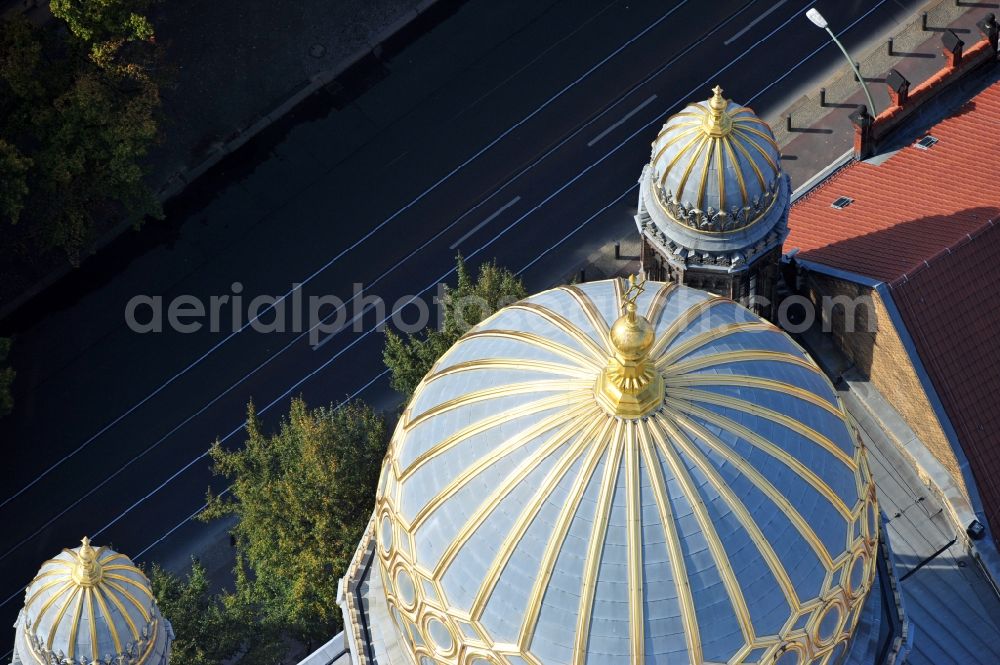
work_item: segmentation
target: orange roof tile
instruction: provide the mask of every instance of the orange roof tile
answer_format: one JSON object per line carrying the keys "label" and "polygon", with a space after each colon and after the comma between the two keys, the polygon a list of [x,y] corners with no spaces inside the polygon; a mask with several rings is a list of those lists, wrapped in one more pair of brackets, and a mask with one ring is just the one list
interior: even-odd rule
{"label": "orange roof tile", "polygon": [[[886,283],[927,373],[968,458],[992,528],[1000,533],[1000,347],[995,341],[1000,324],[1000,85],[996,82],[929,130],[939,141],[926,151],[909,145],[881,164],[850,163],[796,202],[791,211],[786,249],[800,248],[799,258],[851,272]],[[829,206],[839,196],[850,196],[855,202],[842,210]]]}

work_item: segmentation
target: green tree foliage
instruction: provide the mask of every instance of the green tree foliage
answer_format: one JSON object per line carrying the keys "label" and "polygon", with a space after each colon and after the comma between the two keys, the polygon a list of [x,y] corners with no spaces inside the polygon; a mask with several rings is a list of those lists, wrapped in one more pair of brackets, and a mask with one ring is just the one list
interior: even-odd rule
{"label": "green tree foliage", "polygon": [[297,640],[311,648],[328,639],[342,623],[335,599],[338,579],[344,574],[371,515],[382,460],[388,442],[385,421],[360,401],[327,408],[308,409],[302,399],[294,399],[276,434],[265,434],[252,404],[248,407],[246,446],[229,452],[216,443],[211,450],[216,472],[231,481],[230,491],[223,497],[210,495],[203,520],[234,514],[240,519],[233,531],[237,548],[236,591],[238,602],[252,620]]}
{"label": "green tree foliage", "polygon": [[0,23],[0,222],[24,222],[30,230],[31,244],[42,249],[59,248],[75,263],[81,250],[95,239],[94,221],[161,215],[160,206],[143,181],[142,159],[157,136],[156,113],[160,104],[159,87],[150,74],[159,57],[148,22],[137,13],[148,3],[119,0],[52,0],[52,13],[68,22],[69,34],[35,26],[19,16]]}
{"label": "green tree foliage", "polygon": [[250,624],[242,622],[233,597],[227,594],[213,594],[204,567],[196,560],[192,559],[192,567],[185,578],[177,577],[155,564],[150,572],[149,577],[158,607],[172,625],[176,638],[172,645],[171,660],[188,665],[217,665],[241,652],[250,636]]}
{"label": "green tree foliage", "polygon": [[13,408],[12,385],[15,377],[15,373],[13,369],[7,365],[7,361],[12,341],[8,338],[0,338],[0,418],[9,414]]}
{"label": "green tree foliage", "polygon": [[51,0],[50,7],[53,15],[65,21],[71,32],[79,39],[89,44],[96,44],[121,40],[128,41],[150,39],[153,35],[153,28],[144,14],[151,3],[147,0]]}
{"label": "green tree foliage", "polygon": [[24,201],[28,193],[27,175],[32,165],[32,161],[21,154],[16,147],[0,138],[0,221],[7,220],[12,223],[16,223],[24,206]]}
{"label": "green tree foliage", "polygon": [[456,268],[457,280],[455,287],[446,287],[442,302],[444,314],[440,330],[428,329],[424,334],[410,335],[405,339],[391,331],[386,330],[386,342],[383,353],[383,359],[391,374],[391,386],[408,400],[419,383],[437,360],[470,328],[501,308],[526,297],[526,291],[520,278],[508,269],[498,265],[495,260],[482,264],[474,280],[462,257],[458,255]]}

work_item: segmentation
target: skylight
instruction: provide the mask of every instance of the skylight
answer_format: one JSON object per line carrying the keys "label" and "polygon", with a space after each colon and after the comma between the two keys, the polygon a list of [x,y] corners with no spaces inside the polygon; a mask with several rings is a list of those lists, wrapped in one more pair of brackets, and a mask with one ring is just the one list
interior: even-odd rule
{"label": "skylight", "polygon": [[830,206],[836,209],[841,209],[845,208],[855,201],[854,199],[845,196],[841,196],[836,199]]}
{"label": "skylight", "polygon": [[922,138],[914,144],[915,147],[923,150],[927,150],[939,141],[937,138],[933,136],[928,134]]}

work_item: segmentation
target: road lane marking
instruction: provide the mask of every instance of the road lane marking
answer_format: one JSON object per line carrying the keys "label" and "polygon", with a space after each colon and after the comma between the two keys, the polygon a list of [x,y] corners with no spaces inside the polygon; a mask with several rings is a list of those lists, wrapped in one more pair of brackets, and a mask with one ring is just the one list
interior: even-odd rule
{"label": "road lane marking", "polygon": [[659,18],[651,23],[565,86],[530,113],[514,124],[431,185],[409,202],[367,232],[354,243],[340,252],[263,310],[239,329],[230,333],[189,364],[169,378],[145,397],[108,423],[73,450],[52,464],[33,480],[11,495],[0,501],[0,508],[11,502],[104,434],[207,358],[238,334],[242,333],[256,321],[291,295],[295,289],[309,283],[343,257],[347,255],[400,215],[414,206],[448,180],[488,151],[498,143],[541,112],[568,91],[579,84],[628,47],[639,40],[690,1],[682,0]]}
{"label": "road lane marking", "polygon": [[[640,133],[655,124],[654,120],[633,133],[622,142],[603,156],[565,183],[555,191],[546,197],[538,204],[525,213],[482,246],[471,253],[468,258],[470,258],[482,252],[522,221],[581,178],[587,173],[610,157]],[[336,353],[330,358],[312,371],[308,373],[300,379],[281,395],[257,412],[262,414],[267,411],[280,401],[286,397],[308,380],[323,370],[339,357],[350,350],[354,346],[377,330],[374,328],[363,333],[345,347]],[[805,8],[803,8],[776,28],[749,47],[736,58],[718,70],[703,83],[709,84],[714,78],[731,67],[749,53],[752,49],[761,44],[779,31],[804,12]],[[169,433],[163,437],[155,444],[138,456],[129,461],[126,466],[130,464],[167,438],[196,416],[201,414],[216,402],[242,382],[242,380],[231,386],[196,413],[188,417],[184,422],[177,426]],[[880,0],[876,4],[860,17],[837,33],[838,37],[842,35],[852,28],[858,23],[884,4],[888,0]],[[824,46],[821,46],[802,59],[778,79],[779,81],[789,75],[793,70],[797,68],[821,50]],[[449,277],[455,272],[455,268],[452,268],[440,277],[433,283],[421,291],[421,294],[426,291],[433,287],[437,283],[443,281]],[[399,308],[384,319],[380,324],[385,324],[395,314],[420,295],[417,294]],[[227,440],[243,429],[245,425],[245,422],[221,439],[222,443]],[[122,517],[148,498],[152,492],[113,520],[116,522]],[[0,603],[0,607],[4,606],[20,594],[22,590],[12,595]],[[452,224],[455,224],[473,210],[481,206],[485,200],[462,215]],[[767,86],[750,99],[754,99],[774,85],[775,81]],[[270,359],[260,365],[244,378],[247,378],[260,369],[270,361]],[[23,541],[12,548],[0,558],[4,558],[24,542]],[[697,86],[688,92],[687,95],[694,94],[700,86]],[[287,349],[300,338],[296,338],[285,347]],[[432,240],[442,235],[444,231],[439,231]],[[373,378],[372,383],[386,373],[384,371],[379,377]],[[192,463],[198,459],[203,458],[206,454],[201,454],[196,460],[192,460]],[[102,485],[106,483],[111,479],[110,477],[100,484]],[[678,99],[676,103],[682,103],[683,97]],[[629,192],[627,191],[618,197],[620,198],[624,196]],[[185,470],[192,464],[190,463],[181,470]],[[389,271],[378,278],[382,279]],[[430,240],[425,243],[424,247],[431,242]],[[577,130],[574,134],[582,130],[582,128]],[[76,501],[77,505],[82,499]],[[683,52],[676,57],[685,54]],[[97,489],[98,488],[94,488],[91,493]],[[495,194],[486,199],[492,198]],[[417,249],[414,253],[423,247]],[[162,486],[156,490],[157,492]]]}
{"label": "road lane marking", "polygon": [[511,207],[520,201],[521,197],[517,195],[506,204],[497,210],[465,234],[458,240],[449,247],[449,249],[454,250],[463,242],[490,222],[496,218],[509,208]]}
{"label": "road lane marking", "polygon": [[[188,415],[185,419],[138,455],[134,457],[103,481],[90,489],[86,494],[50,520],[46,526],[65,514],[125,470],[130,465],[153,450],[194,419],[204,413],[227,394],[234,390],[244,381],[267,365],[273,359],[290,348],[301,338],[313,330],[311,329],[302,333],[287,344],[279,352],[264,361],[235,383],[231,385],[193,414]],[[623,141],[547,196],[539,203],[525,213],[478,249],[469,254],[466,258],[469,259],[485,250],[507,232],[569,187],[614,154],[641,132],[646,130],[658,121],[654,120],[633,133]],[[516,177],[511,179],[491,195],[462,214],[447,227],[438,232],[419,247],[413,250],[404,260],[408,260],[456,225],[463,219],[490,200],[508,184],[521,175],[543,161],[546,156],[571,140],[594,121],[580,127],[522,170]],[[337,359],[376,330],[372,329],[361,334],[315,369],[299,379],[284,393],[267,405],[258,410],[258,414],[263,414],[305,382],[324,369]],[[660,73],[710,37],[717,30],[725,25],[728,21],[721,24],[676,55],[643,81],[632,88],[634,90],[651,80]],[[780,26],[748,48],[739,56],[731,61],[703,83],[707,85],[713,78],[733,65],[754,48],[768,39],[789,23],[797,16],[805,11],[804,8]],[[423,293],[431,288],[437,283],[444,281],[454,273],[456,269],[452,268],[419,293]],[[1,561],[43,529],[44,527],[30,537],[23,540],[0,556]],[[87,445],[88,441],[68,456],[54,465],[42,475],[46,474]],[[244,428],[245,422],[221,439],[223,443]],[[370,284],[369,288],[390,274],[394,270],[390,269],[386,271]],[[212,351],[237,333],[230,333],[229,337],[221,341],[202,357],[207,357]],[[403,307],[401,307],[388,316],[377,326],[385,323]],[[40,477],[18,492],[18,496],[41,478]],[[322,272],[323,267],[315,272],[306,281]],[[404,307],[421,294],[418,294],[402,306]],[[888,0],[880,0],[876,8],[886,2]],[[0,607],[6,604],[10,599],[0,602]],[[689,95],[694,93],[697,87],[686,93]],[[679,98],[674,104],[683,102],[683,98]],[[143,402],[147,401],[154,395],[150,394]],[[165,387],[164,383],[154,394]],[[110,423],[105,429],[109,428],[116,423]],[[263,315],[267,311],[266,309],[257,316]],[[100,432],[91,438],[91,441],[98,436]],[[125,513],[129,512],[136,506],[132,506]],[[127,413],[120,416],[118,420],[125,417]],[[300,288],[305,281],[295,287]],[[740,13],[736,12],[730,20]],[[248,321],[243,329],[250,325]],[[11,501],[17,495],[6,500]],[[596,116],[601,117],[606,111]],[[356,295],[348,302],[353,302]],[[320,323],[325,323],[326,319]],[[321,324],[317,323],[315,327]],[[352,248],[348,248],[345,252]]]}
{"label": "road lane marking", "polygon": [[339,333],[345,329],[352,326],[366,314],[375,307],[375,303],[369,303],[360,313],[356,315],[349,321],[342,324],[335,330],[330,332],[327,337],[317,342],[312,348],[315,351],[319,349],[335,337]]}
{"label": "road lane marking", "polygon": [[587,143],[587,147],[591,147],[603,138],[626,122],[645,107],[657,99],[657,95],[653,94],[648,98],[616,122],[607,128]]}
{"label": "road lane marking", "polygon": [[758,23],[769,15],[787,2],[787,0],[780,0],[761,14],[755,19],[748,24],[740,31],[724,42],[724,45],[727,46],[738,39],[751,29]]}

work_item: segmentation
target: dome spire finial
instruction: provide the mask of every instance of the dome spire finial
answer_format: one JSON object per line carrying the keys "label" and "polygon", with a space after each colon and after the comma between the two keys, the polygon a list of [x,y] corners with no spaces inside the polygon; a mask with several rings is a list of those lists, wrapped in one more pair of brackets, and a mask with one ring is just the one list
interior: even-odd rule
{"label": "dome spire finial", "polygon": [[718,84],[712,89],[713,95],[708,103],[708,107],[703,124],[705,130],[708,135],[714,137],[722,137],[728,134],[732,128],[732,119],[727,110],[729,103],[722,95],[722,89]]}
{"label": "dome spire finial", "polygon": [[610,413],[619,417],[636,418],[646,415],[663,404],[664,391],[662,378],[648,358],[649,351],[655,340],[655,333],[651,324],[646,318],[638,314],[636,302],[645,289],[645,282],[633,275],[628,278],[628,287],[622,295],[622,316],[612,325],[610,337],[615,352],[597,380],[595,391],[598,402]]}
{"label": "dome spire finial", "polygon": [[82,587],[93,587],[99,584],[103,577],[102,567],[98,560],[98,552],[94,550],[90,543],[89,538],[85,536],[81,541],[81,546],[75,554],[76,560],[71,573],[73,580]]}

